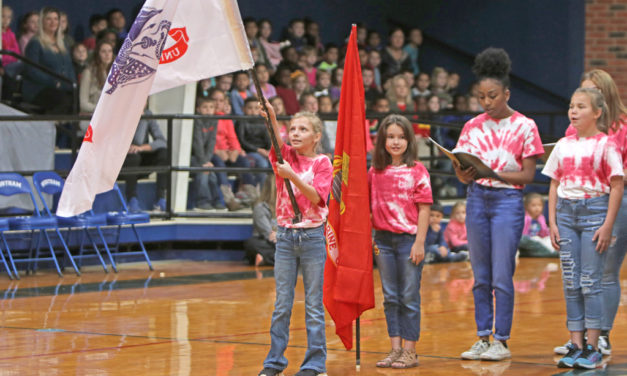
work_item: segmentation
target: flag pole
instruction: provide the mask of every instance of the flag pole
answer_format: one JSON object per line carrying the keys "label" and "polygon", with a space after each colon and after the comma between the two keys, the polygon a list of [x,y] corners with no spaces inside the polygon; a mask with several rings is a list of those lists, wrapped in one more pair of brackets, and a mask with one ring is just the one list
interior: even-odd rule
{"label": "flag pole", "polygon": [[[297,223],[301,222],[302,216],[294,195],[291,184],[286,177],[284,180],[288,195],[289,196],[294,213],[294,217],[292,219],[292,223]],[[269,117],[265,117],[265,122],[278,162],[282,164],[284,161],[279,147],[278,146],[277,136],[271,123]],[[249,70],[253,79],[254,84],[261,105],[266,114],[269,114],[266,104],[266,100],[262,92],[255,67],[254,67]]]}
{"label": "flag pole", "polygon": [[356,371],[359,372],[360,370],[360,317],[357,317],[356,322]]}

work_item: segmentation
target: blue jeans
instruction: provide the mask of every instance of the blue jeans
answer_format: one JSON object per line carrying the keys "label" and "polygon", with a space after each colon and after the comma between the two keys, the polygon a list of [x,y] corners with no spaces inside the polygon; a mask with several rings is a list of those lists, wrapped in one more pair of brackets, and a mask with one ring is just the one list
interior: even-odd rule
{"label": "blue jeans", "polygon": [[494,339],[499,340],[509,340],[512,325],[514,304],[514,292],[513,277],[515,270],[515,256],[524,225],[524,211],[521,190],[484,187],[473,182],[468,188],[466,225],[471,264],[475,281],[473,288],[475,308],[475,318],[478,336],[487,336],[492,334],[494,324]]}
{"label": "blue jeans", "polygon": [[207,203],[214,205],[222,202],[222,201],[217,184],[217,179],[216,174],[211,172],[207,173],[201,173],[203,172],[194,174],[194,178],[193,182],[196,193],[196,205],[198,206],[202,204]]}
{"label": "blue jeans", "polygon": [[[235,162],[226,161],[226,162],[216,155],[214,154],[211,160],[215,167],[227,167],[225,166],[234,167],[251,167],[248,161],[244,156],[239,155]],[[217,172],[218,183],[220,186],[225,185],[230,185],[226,172]],[[243,173],[240,175],[242,184],[253,184],[254,180],[251,173]]]}
{"label": "blue jeans", "polygon": [[[256,152],[247,152],[247,158],[252,161],[253,167],[260,168],[269,168],[270,166],[269,159]],[[253,174],[254,178],[254,185],[258,185],[262,186],[268,173],[264,172],[263,172]]]}
{"label": "blue jeans", "polygon": [[276,298],[271,327],[271,348],[264,362],[264,367],[282,370],[287,367],[288,362],[284,354],[288,344],[289,336],[289,329],[299,265],[302,271],[305,294],[305,301],[307,340],[307,351],[300,369],[310,369],[320,372],[326,372],[326,354],[325,313],[323,303],[323,281],[326,251],[323,226],[314,228],[294,229],[279,227],[277,231],[277,239],[274,270],[276,285]]}
{"label": "blue jeans", "polygon": [[447,254],[443,257],[440,253],[439,249],[441,245],[435,244],[430,245],[425,245],[425,259],[427,263],[432,262],[454,262],[461,261],[465,260],[465,255],[461,253],[454,253],[447,249]]}
{"label": "blue jeans", "polygon": [[421,303],[420,290],[422,270],[424,262],[416,265],[409,259],[412,245],[415,241],[415,235],[404,233],[398,234],[386,231],[376,231],[374,239],[379,252],[375,254],[376,262],[380,275],[384,297],[384,309],[389,337],[400,337],[405,340],[412,341],[418,341],[420,334]]}
{"label": "blue jeans", "polygon": [[602,280],[603,302],[603,312],[601,330],[611,330],[613,325],[620,301],[621,293],[621,289],[619,277],[621,267],[627,251],[627,191],[625,191],[619,211],[613,229],[613,235],[616,239],[613,245],[608,248],[606,258],[604,271]]}
{"label": "blue jeans", "polygon": [[562,276],[567,313],[567,327],[569,331],[582,331],[586,329],[601,329],[601,323],[603,298],[601,281],[607,252],[599,253],[595,249],[597,243],[592,240],[594,233],[604,222],[608,206],[608,194],[600,197],[577,200],[568,200],[559,198],[557,204],[557,223],[560,236],[560,257],[562,272]]}

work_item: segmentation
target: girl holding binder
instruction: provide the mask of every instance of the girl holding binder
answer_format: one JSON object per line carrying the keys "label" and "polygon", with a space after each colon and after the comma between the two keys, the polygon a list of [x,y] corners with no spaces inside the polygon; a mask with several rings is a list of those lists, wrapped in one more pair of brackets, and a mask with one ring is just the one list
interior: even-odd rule
{"label": "girl holding binder", "polygon": [[[455,170],[460,182],[468,184],[466,221],[469,251],[475,282],[473,289],[478,340],[469,350],[461,354],[462,359],[504,360],[512,356],[507,344],[512,326],[514,299],[513,275],[515,268],[515,255],[524,224],[524,215],[522,187],[534,179],[536,158],[542,155],[544,151],[535,122],[508,106],[510,95],[509,75],[511,64],[508,54],[502,49],[489,48],[477,55],[473,69],[478,81],[478,97],[484,112],[470,120],[464,126],[454,152],[462,152],[474,155],[497,174],[498,178],[487,178],[475,179],[477,171],[473,166],[463,169],[456,163]],[[495,340],[489,343],[490,334]]]}

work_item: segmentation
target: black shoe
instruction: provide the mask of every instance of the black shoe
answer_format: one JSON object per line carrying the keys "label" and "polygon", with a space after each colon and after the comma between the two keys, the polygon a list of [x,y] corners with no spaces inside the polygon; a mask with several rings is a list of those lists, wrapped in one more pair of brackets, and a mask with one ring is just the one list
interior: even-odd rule
{"label": "black shoe", "polygon": [[263,370],[259,372],[258,376],[279,376],[283,375],[281,370],[273,369],[275,368],[264,367],[264,369]]}

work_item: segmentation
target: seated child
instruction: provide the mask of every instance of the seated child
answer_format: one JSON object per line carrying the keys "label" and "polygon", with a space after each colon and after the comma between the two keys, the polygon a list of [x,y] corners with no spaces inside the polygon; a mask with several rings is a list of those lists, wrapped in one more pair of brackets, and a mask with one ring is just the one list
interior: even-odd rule
{"label": "seated child", "polygon": [[[237,128],[237,135],[241,146],[246,153],[246,156],[253,165],[252,167],[263,168],[270,168],[270,163],[268,157],[272,144],[264,122],[257,119],[258,120],[246,120],[238,121]],[[259,117],[260,111],[258,99],[253,96],[246,98],[244,105],[244,115],[253,116]],[[262,185],[266,177],[266,172],[254,173],[254,186]]]}
{"label": "seated child", "polygon": [[246,251],[246,258],[251,265],[259,266],[264,265],[274,265],[274,257],[276,245],[277,220],[276,219],[276,184],[274,175],[271,173],[266,180],[263,186],[258,200],[253,207],[253,233],[252,237],[244,242],[244,246]]}
{"label": "seated child", "polygon": [[[194,126],[192,146],[191,166],[198,167],[213,167],[212,158],[216,142],[217,124],[218,121],[214,119],[194,119]],[[224,209],[225,207],[220,197],[216,174],[208,171],[207,171],[194,174],[194,186],[196,194],[196,201],[195,208],[201,210]],[[198,97],[196,104],[196,114],[203,115],[215,115],[216,100],[206,97]],[[239,204],[236,202],[229,202],[229,209],[234,210],[239,209]]]}
{"label": "seated child", "polygon": [[520,257],[559,257],[559,253],[552,248],[550,237],[550,233],[543,212],[544,204],[542,196],[537,193],[528,193],[524,199],[525,215],[523,232],[519,246]]}
{"label": "seated child", "polygon": [[450,220],[444,232],[444,237],[451,251],[456,253],[462,251],[468,251],[468,242],[465,222],[466,212],[466,206],[464,202],[457,202],[452,209]]}
{"label": "seated child", "polygon": [[[229,119],[218,120],[216,139],[216,144],[211,161],[215,167],[240,167],[249,168],[250,164],[246,157],[246,152],[242,149],[236,134],[233,121]],[[252,174],[248,173],[241,173],[240,178],[239,191],[236,198],[246,205],[252,204],[257,196]],[[216,101],[216,115],[224,115],[229,107],[227,99],[222,91],[214,87],[210,92],[209,97]],[[226,203],[232,202],[234,197],[226,172],[217,172],[217,176],[220,189]]]}
{"label": "seated child", "polygon": [[429,222],[429,226],[425,241],[425,263],[444,262],[449,262],[464,261],[468,259],[468,254],[464,252],[456,253],[450,252],[443,235],[444,231],[440,225],[444,215],[442,206],[435,202],[431,207]]}
{"label": "seated child", "polygon": [[250,79],[247,71],[239,71],[234,74],[234,85],[233,89],[230,93],[229,97],[230,96],[232,108],[232,113],[235,115],[244,115],[243,109],[245,99],[253,95],[249,89],[250,83]]}

